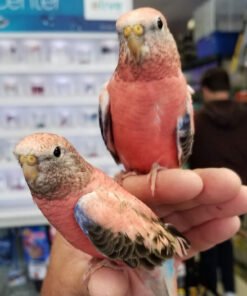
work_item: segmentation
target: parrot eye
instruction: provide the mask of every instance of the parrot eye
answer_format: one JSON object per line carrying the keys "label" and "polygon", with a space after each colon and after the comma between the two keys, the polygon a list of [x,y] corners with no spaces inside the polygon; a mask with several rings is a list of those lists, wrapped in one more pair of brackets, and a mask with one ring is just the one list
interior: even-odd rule
{"label": "parrot eye", "polygon": [[61,148],[60,147],[56,147],[53,152],[53,155],[58,158],[59,156],[60,158],[61,152]]}
{"label": "parrot eye", "polygon": [[163,22],[160,17],[159,19],[158,17],[157,24],[158,28],[161,30],[163,27]]}

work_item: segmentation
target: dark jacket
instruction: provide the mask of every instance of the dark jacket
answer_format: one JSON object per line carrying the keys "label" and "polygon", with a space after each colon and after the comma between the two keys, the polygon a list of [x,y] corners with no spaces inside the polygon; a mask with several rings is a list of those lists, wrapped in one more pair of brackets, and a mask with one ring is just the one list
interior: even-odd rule
{"label": "dark jacket", "polygon": [[247,106],[235,102],[228,100],[230,101],[214,101],[206,104],[195,116],[195,134],[193,150],[189,163],[191,168],[222,167],[226,167],[231,169],[238,173],[244,184],[247,184]]}

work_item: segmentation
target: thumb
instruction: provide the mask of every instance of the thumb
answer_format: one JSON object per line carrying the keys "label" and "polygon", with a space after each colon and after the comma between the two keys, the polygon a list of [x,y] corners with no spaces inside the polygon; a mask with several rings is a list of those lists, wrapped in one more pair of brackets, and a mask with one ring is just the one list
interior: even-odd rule
{"label": "thumb", "polygon": [[102,267],[93,273],[90,278],[88,283],[88,287],[89,295],[92,296],[128,296],[129,292],[129,282],[127,274],[122,271],[118,270],[115,270],[108,267]]}

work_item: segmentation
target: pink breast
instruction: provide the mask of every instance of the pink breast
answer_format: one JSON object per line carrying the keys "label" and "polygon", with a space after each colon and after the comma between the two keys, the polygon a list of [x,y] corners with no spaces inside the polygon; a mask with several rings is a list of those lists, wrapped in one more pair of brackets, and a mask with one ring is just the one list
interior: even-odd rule
{"label": "pink breast", "polygon": [[111,109],[113,122],[114,142],[119,155],[122,162],[128,170],[135,170],[142,173],[149,172],[153,164],[157,163],[164,167],[171,168],[178,166],[178,158],[176,138],[176,133],[177,119],[185,112],[185,104],[187,93],[187,87],[183,77],[177,79],[170,79],[169,82],[162,83],[161,81],[146,83],[128,83],[128,85],[120,81],[111,82],[109,89],[111,100]]}
{"label": "pink breast", "polygon": [[74,217],[74,206],[78,199],[74,198],[67,199],[55,200],[47,201],[39,199],[35,199],[36,203],[48,220],[64,237],[68,241],[76,248],[93,256],[102,257],[97,251],[88,239],[83,233],[76,221]]}

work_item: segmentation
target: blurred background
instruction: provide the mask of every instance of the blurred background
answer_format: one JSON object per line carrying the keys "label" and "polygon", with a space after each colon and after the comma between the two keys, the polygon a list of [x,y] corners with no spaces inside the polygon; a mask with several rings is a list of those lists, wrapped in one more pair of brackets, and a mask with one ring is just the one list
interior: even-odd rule
{"label": "blurred background", "polygon": [[[193,98],[195,109],[199,110],[203,103],[200,81],[206,70],[220,66],[228,72],[232,83],[231,98],[243,104],[247,104],[247,0],[190,0],[186,1],[172,0],[155,0],[149,1],[129,0],[0,0],[0,296],[38,295],[46,272],[54,231],[33,203],[17,163],[12,154],[15,143],[22,137],[35,131],[49,131],[65,135],[88,160],[111,176],[120,170],[109,155],[102,142],[98,125],[98,95],[103,84],[110,76],[116,67],[118,52],[118,43],[115,31],[115,20],[120,14],[133,8],[151,6],[160,10],[165,14],[170,28],[176,40],[181,57],[183,71],[189,83],[196,91]],[[247,219],[245,215],[242,219],[242,228],[234,239],[234,267],[237,295],[247,296]],[[198,272],[198,262],[199,258],[195,258],[192,269],[185,264],[180,268],[179,279],[179,295],[203,295],[207,293],[200,283]],[[222,291],[220,280],[218,289]]]}

